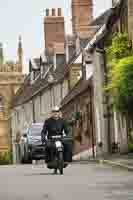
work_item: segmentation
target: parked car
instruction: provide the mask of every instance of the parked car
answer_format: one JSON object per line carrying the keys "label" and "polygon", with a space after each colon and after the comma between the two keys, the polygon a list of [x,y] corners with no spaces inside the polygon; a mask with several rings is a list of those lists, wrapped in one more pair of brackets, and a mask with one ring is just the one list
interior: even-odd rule
{"label": "parked car", "polygon": [[21,158],[21,162],[24,163],[31,163],[33,159],[34,160],[38,160],[46,158],[45,157],[45,147],[46,146],[42,145],[41,136],[41,132],[43,127],[43,123],[33,123],[24,133],[21,139],[20,144]]}

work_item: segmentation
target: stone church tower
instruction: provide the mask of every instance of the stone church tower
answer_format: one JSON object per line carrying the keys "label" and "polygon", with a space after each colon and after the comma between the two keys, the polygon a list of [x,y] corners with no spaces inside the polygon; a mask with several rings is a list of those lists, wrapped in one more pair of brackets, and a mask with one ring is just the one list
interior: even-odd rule
{"label": "stone church tower", "polygon": [[87,38],[88,38],[88,34],[90,33],[89,30],[89,23],[92,21],[93,17],[93,5],[92,0],[72,0],[72,24],[73,34],[74,34],[80,38],[82,39]]}
{"label": "stone church tower", "polygon": [[18,61],[15,63],[11,62],[4,62],[4,58],[2,44],[0,44],[0,153],[6,152],[6,151],[10,150],[11,146],[11,135],[12,135],[10,123],[10,119],[12,102],[14,96],[18,88],[22,85],[24,80],[24,76],[22,73],[22,52],[22,47],[21,38],[19,38],[18,51]]}

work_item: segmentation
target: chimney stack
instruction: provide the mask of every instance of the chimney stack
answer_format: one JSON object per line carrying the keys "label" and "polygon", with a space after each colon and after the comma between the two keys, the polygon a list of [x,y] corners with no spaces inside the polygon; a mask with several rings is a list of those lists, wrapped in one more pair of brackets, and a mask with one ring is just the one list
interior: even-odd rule
{"label": "chimney stack", "polygon": [[73,31],[74,35],[78,35],[80,38],[84,39],[88,38],[88,37],[90,33],[89,28],[89,24],[93,18],[93,0],[72,0],[72,23]]}
{"label": "chimney stack", "polygon": [[[49,55],[53,56],[55,54],[55,50],[56,52],[60,52],[62,54],[64,53],[65,39],[65,29],[64,20],[64,16],[62,16],[62,9],[60,8],[57,9],[57,11],[56,13],[56,9],[52,8],[51,11],[48,8],[47,15],[44,20],[44,24],[45,44],[46,51]],[[51,13],[53,14],[50,14]]]}

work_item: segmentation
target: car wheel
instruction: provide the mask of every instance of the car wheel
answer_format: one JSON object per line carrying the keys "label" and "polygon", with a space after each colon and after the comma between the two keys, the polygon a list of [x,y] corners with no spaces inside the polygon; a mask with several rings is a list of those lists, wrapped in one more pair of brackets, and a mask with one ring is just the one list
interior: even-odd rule
{"label": "car wheel", "polygon": [[22,165],[23,164],[27,164],[28,162],[28,157],[25,147],[24,150],[24,154],[21,160]]}

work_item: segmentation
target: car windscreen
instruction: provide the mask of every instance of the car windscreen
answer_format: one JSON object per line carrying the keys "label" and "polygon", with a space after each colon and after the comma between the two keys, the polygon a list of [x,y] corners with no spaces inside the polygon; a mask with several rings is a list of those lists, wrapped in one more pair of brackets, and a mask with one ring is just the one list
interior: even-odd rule
{"label": "car windscreen", "polygon": [[34,126],[30,128],[29,131],[29,135],[34,136],[41,136],[41,133],[43,126]]}

